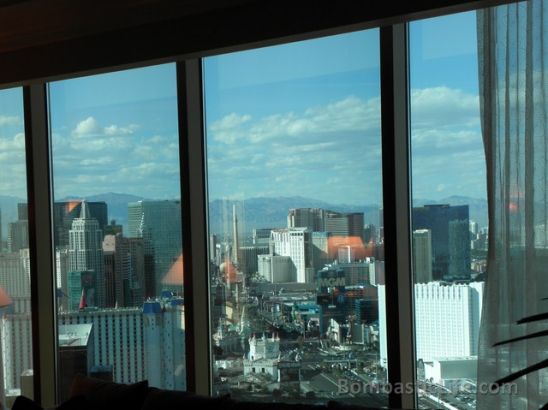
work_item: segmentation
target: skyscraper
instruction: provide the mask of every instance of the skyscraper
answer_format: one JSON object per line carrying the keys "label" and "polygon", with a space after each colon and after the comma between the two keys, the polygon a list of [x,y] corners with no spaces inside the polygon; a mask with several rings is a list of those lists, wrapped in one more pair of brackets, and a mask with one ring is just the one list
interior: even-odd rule
{"label": "skyscraper", "polygon": [[104,266],[102,243],[102,231],[97,220],[91,217],[86,201],[82,201],[81,210],[79,218],[75,218],[72,223],[72,228],[69,232],[69,272],[75,272],[94,271],[97,285],[97,293],[95,301],[96,306],[105,306]]}
{"label": "skyscraper", "polygon": [[470,245],[469,222],[466,220],[453,220],[449,222],[449,264],[448,275],[450,279],[469,279],[470,277],[471,266],[470,261]]}
{"label": "skyscraper", "polygon": [[[438,282],[432,282],[425,284],[414,284],[415,306],[416,340],[416,360],[430,361],[436,358],[444,358],[467,357],[477,355],[478,351],[478,343],[484,285],[484,282],[475,282],[468,284],[442,284]],[[387,332],[385,285],[378,285],[379,302],[380,348],[381,365],[387,366],[387,355],[386,330]]]}
{"label": "skyscraper", "polygon": [[313,281],[314,273],[312,266],[312,257],[311,232],[306,228],[289,228],[285,229],[277,229],[271,231],[271,236],[272,250],[274,255],[287,256],[291,258],[293,264],[292,281],[303,283],[310,283]]}
{"label": "skyscraper", "polygon": [[[79,311],[63,312],[58,315],[58,326],[73,324],[93,324],[92,341],[94,347],[92,365],[97,367],[112,366],[113,381],[121,383],[134,383],[147,378],[144,355],[143,313],[141,307],[106,309],[96,309],[92,308]],[[72,369],[66,368],[69,373],[73,375]]]}
{"label": "skyscraper", "polygon": [[233,236],[232,241],[232,261],[236,264],[238,264],[238,254],[239,246],[238,225],[238,221],[236,213],[236,206],[234,203],[233,205],[232,232]]}
{"label": "skyscraper", "polygon": [[413,270],[415,283],[427,283],[433,280],[432,275],[432,244],[431,231],[427,229],[421,229],[413,231],[412,243],[413,249]]}
{"label": "skyscraper", "polygon": [[30,297],[30,257],[28,249],[23,249],[18,252],[10,253],[0,253],[0,288],[3,288],[10,297]]}
{"label": "skyscraper", "polygon": [[186,390],[185,335],[183,298],[175,297],[164,291],[160,300],[146,301],[143,306],[145,361],[146,359],[147,376],[150,386],[161,388],[179,390]]}
{"label": "skyscraper", "polygon": [[[429,229],[431,233],[433,261],[432,268],[433,280],[470,279],[470,246],[469,235],[464,235],[464,224],[468,233],[469,219],[469,210],[468,205],[457,206],[443,205],[424,205],[426,206],[413,208],[412,227],[413,231],[420,229]],[[461,221],[457,224],[452,224],[450,229],[450,221]]]}
{"label": "skyscraper", "polygon": [[107,267],[111,270],[112,282],[112,293],[110,306],[140,306],[143,301],[143,293],[145,285],[144,270],[144,251],[142,238],[124,238],[121,233],[114,235],[106,235],[103,241],[103,250],[105,254],[105,270]]}
{"label": "skyscraper", "polygon": [[[107,213],[108,215],[107,204],[104,202],[74,201],[66,201],[64,202],[55,202],[53,207],[54,221],[54,242],[56,246],[67,246],[69,243],[69,232],[72,227],[73,220],[81,215],[82,202],[86,202],[87,210],[89,213],[90,217],[96,219],[101,230],[107,225],[108,222]],[[24,212],[24,208],[19,211]]]}
{"label": "skyscraper", "polygon": [[328,211],[327,210],[325,220],[325,231],[331,232],[334,236],[355,237],[363,239],[364,221],[364,213],[343,213]]}
{"label": "skyscraper", "polygon": [[154,275],[151,274],[149,264],[145,262],[145,276],[153,278],[153,283],[148,283],[146,289],[146,295],[153,296],[161,291],[162,278],[168,273],[172,265],[176,262],[182,251],[181,212],[181,203],[177,200],[167,200],[163,201],[141,201],[128,203],[128,237],[133,238],[143,238],[145,259],[153,258]]}
{"label": "skyscraper", "polygon": [[320,208],[295,208],[289,210],[287,220],[287,228],[295,228],[300,227],[307,228],[311,231],[324,231],[325,217],[326,211]]}
{"label": "skyscraper", "polygon": [[9,252],[17,252],[22,249],[28,248],[28,220],[20,220],[19,221],[8,223],[8,237],[7,239],[8,249]]}

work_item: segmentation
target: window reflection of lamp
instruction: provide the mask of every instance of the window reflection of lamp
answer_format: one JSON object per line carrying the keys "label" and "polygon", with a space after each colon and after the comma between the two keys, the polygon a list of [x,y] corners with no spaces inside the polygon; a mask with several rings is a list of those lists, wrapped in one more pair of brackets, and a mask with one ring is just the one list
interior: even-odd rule
{"label": "window reflection of lamp", "polygon": [[0,383],[0,408],[5,408],[5,402],[4,379],[3,370],[4,366],[3,361],[3,355],[2,338],[4,321],[3,316],[4,318],[5,309],[14,303],[11,298],[4,289],[0,287]]}

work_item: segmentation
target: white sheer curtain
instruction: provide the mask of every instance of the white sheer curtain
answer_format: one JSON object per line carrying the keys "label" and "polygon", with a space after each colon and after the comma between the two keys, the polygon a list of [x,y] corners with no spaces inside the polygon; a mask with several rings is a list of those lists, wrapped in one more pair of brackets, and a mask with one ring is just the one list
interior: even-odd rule
{"label": "white sheer curtain", "polygon": [[[485,386],[536,364],[548,365],[548,335],[541,333],[534,338],[520,339],[521,337],[548,329],[548,317],[523,324],[515,323],[520,319],[548,311],[548,282],[548,104],[548,83],[547,62],[548,54],[547,17],[548,1],[533,0],[478,11],[478,49],[482,127],[487,165],[489,216],[489,259],[480,336],[478,375],[478,409],[538,409],[548,403],[548,369],[536,370],[515,379],[507,387],[511,392],[485,392]],[[492,346],[496,343],[515,338],[519,339],[499,346]]]}

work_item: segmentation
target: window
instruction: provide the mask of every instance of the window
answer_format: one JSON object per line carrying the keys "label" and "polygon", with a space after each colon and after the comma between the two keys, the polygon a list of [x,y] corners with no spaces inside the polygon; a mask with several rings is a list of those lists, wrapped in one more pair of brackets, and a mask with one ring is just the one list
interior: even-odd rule
{"label": "window", "polygon": [[[379,31],[371,30],[208,58],[204,62],[204,70],[209,208],[209,236],[213,385],[214,394],[228,393],[245,399],[260,400],[341,400],[358,403],[365,397],[371,405],[386,406],[387,394],[373,388],[386,382],[386,361],[381,361],[381,332],[384,276],[380,109]],[[265,369],[255,375],[255,364]]]}
{"label": "window", "polygon": [[27,201],[27,192],[23,97],[21,88],[0,91],[0,159],[2,166],[0,177],[0,387],[0,405],[10,406],[14,399],[22,393],[32,396],[32,373],[33,369],[32,356],[33,344],[31,324],[30,254],[29,249]]}
{"label": "window", "polygon": [[[494,341],[523,342],[523,328],[507,324],[543,311],[546,222],[545,94],[541,92],[545,56],[543,39],[533,48],[524,43],[541,38],[545,10],[535,0],[492,12],[490,25],[476,25],[485,15],[471,12],[405,23],[405,16],[392,26],[177,62],[164,43],[153,57],[172,63],[48,83],[35,79],[22,89],[0,90],[0,155],[5,165],[0,181],[0,401],[8,407],[19,391],[31,396],[33,350],[40,349],[40,384],[44,407],[53,407],[54,387],[42,382],[58,377],[58,400],[66,398],[71,378],[77,371],[128,384],[146,378],[152,386],[232,395],[236,400],[322,402],[333,400],[376,407],[476,408],[499,408],[519,402],[540,403],[544,374],[518,380],[519,395],[481,401],[480,384],[531,365],[545,350],[534,340],[494,349]],[[486,163],[492,172],[489,191],[491,250],[503,262],[495,279],[490,275],[489,297],[483,298],[487,261],[487,217]],[[491,350],[478,359],[481,315],[496,320],[483,346]],[[47,220],[51,201],[54,228],[28,232],[31,212]],[[31,301],[40,307],[37,335],[32,346]],[[53,339],[57,344],[58,368],[43,363]],[[42,302],[56,300],[57,329],[43,325],[54,323]],[[33,183],[39,161],[45,178],[26,189],[26,172]],[[28,98],[31,91],[46,85],[48,98]],[[497,311],[501,293],[509,296],[506,312]],[[416,361],[406,348],[406,340],[415,341]],[[55,275],[40,275],[41,270],[55,263]],[[55,276],[55,289],[39,285]],[[401,395],[390,382],[405,382]],[[214,47],[244,40],[236,36]],[[488,100],[492,112],[480,115]],[[193,297],[184,304],[183,290]],[[410,88],[402,86],[409,74]],[[184,289],[183,265],[188,279]]]}
{"label": "window", "polygon": [[413,199],[412,220],[412,247],[414,278],[415,330],[419,404],[428,405],[433,399],[440,400],[458,408],[475,408],[479,332],[487,251],[487,214],[485,156],[480,125],[476,28],[476,12],[470,12],[410,23],[411,146]]}
{"label": "window", "polygon": [[65,398],[74,373],[81,372],[123,383],[132,383],[145,379],[154,387],[184,390],[186,385],[185,367],[181,213],[175,64],[166,65],[56,82],[49,84],[54,195],[54,235],[57,269],[59,341],[59,399]]}

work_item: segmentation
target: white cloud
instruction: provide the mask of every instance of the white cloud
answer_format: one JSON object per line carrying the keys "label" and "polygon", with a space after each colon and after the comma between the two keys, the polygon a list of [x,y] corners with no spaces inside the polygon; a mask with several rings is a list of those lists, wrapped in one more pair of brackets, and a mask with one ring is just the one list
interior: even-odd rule
{"label": "white cloud", "polygon": [[467,93],[461,90],[443,86],[421,89],[413,89],[411,92],[411,123],[413,128],[442,128],[455,127],[459,128],[472,127],[479,127],[480,123],[479,96]]}
{"label": "white cloud", "polygon": [[235,113],[231,113],[210,125],[210,129],[211,135],[214,140],[228,144],[233,144],[242,136],[240,128],[242,125],[250,121],[252,117],[248,114],[244,115],[239,115]]}
{"label": "white cloud", "polygon": [[215,141],[227,144],[233,144],[238,141],[256,143],[263,143],[267,141],[290,137],[296,139],[315,137],[321,139],[321,135],[344,132],[365,132],[378,130],[380,126],[380,98],[373,98],[366,101],[354,96],[350,96],[344,99],[322,106],[310,108],[301,114],[291,112],[267,116],[251,123],[252,116],[245,114],[232,113],[213,123],[209,128],[210,135]]}
{"label": "white cloud", "polygon": [[102,157],[84,159],[80,161],[80,165],[85,166],[89,166],[100,165],[98,166],[110,164],[114,161],[113,158],[109,157],[105,157],[101,156]]}
{"label": "white cloud", "polygon": [[22,122],[20,117],[18,116],[10,116],[0,115],[0,126],[15,125],[20,125]]}
{"label": "white cloud", "polygon": [[136,124],[130,124],[126,126],[121,126],[112,124],[102,128],[99,122],[93,117],[91,116],[78,123],[72,133],[73,137],[81,138],[93,136],[94,137],[100,137],[123,136],[132,134],[140,127]]}
{"label": "white cloud", "polygon": [[76,137],[83,137],[101,133],[101,129],[96,119],[92,117],[89,117],[78,123],[74,130],[72,134]]}
{"label": "white cloud", "polygon": [[125,127],[121,127],[116,125],[110,125],[104,128],[104,134],[108,136],[121,135],[129,135],[134,133],[139,127],[138,125],[134,124],[130,124],[130,125]]}
{"label": "white cloud", "polygon": [[24,152],[25,146],[25,137],[24,133],[17,133],[14,137],[10,138],[0,138],[0,151],[6,152],[18,152],[16,151]]}

